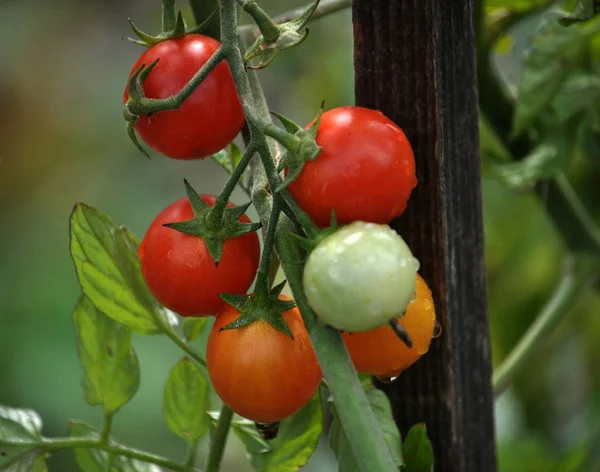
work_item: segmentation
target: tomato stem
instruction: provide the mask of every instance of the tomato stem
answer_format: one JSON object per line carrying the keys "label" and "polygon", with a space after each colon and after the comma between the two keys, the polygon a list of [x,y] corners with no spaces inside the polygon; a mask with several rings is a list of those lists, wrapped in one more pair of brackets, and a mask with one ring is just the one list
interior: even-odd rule
{"label": "tomato stem", "polygon": [[[352,0],[322,0],[310,19],[312,21],[351,7]],[[273,20],[276,24],[284,23],[292,20],[302,14],[306,10],[307,6],[303,6],[274,17]],[[246,39],[257,36],[258,34],[257,27],[253,25],[244,25],[239,28],[240,36]]]}
{"label": "tomato stem", "polygon": [[264,40],[268,43],[272,43],[276,41],[281,34],[280,29],[267,13],[253,0],[237,0],[237,2],[243,9],[245,11],[250,14],[253,18],[263,36]]}
{"label": "tomato stem", "polygon": [[413,343],[408,333],[404,327],[395,319],[394,319],[389,322],[390,326],[396,335],[408,348],[412,348]]}
{"label": "tomato stem", "polygon": [[[275,234],[275,245],[296,302],[300,310],[317,356],[340,416],[340,420],[362,472],[398,472],[382,431],[370,406],[339,332],[318,323],[316,315],[309,305],[303,292],[302,277],[303,267],[296,263],[302,256],[299,246],[290,235],[296,231],[295,222],[284,215],[280,215]],[[247,120],[252,140],[256,143],[261,160],[253,166],[253,203],[265,225],[271,218],[273,199],[265,189],[267,182],[273,190],[281,182],[263,130],[270,120],[259,84],[254,76],[251,83],[245,67],[238,43],[237,28],[237,16],[235,0],[220,0],[222,41],[229,48],[227,58]],[[298,211],[297,219],[304,218],[308,227],[314,227],[313,222],[300,209],[287,191],[282,191],[281,195],[289,206]]]}
{"label": "tomato stem", "polygon": [[104,417],[103,426],[101,436],[101,441],[106,444],[110,443],[109,442],[112,426],[112,422],[114,414],[113,412],[108,412],[104,411]]}
{"label": "tomato stem", "polygon": [[264,240],[264,244],[263,251],[257,275],[255,292],[257,299],[267,301],[270,296],[270,276],[271,260],[273,252],[275,238],[275,234],[281,210],[280,205],[280,198],[276,196],[273,200],[273,203]]}
{"label": "tomato stem", "polygon": [[207,222],[211,228],[219,228],[223,215],[225,209],[233,192],[238,184],[256,151],[256,147],[252,141],[251,141],[244,153],[242,158],[232,173],[220,194],[217,197],[214,205],[207,216]]}
{"label": "tomato stem", "polygon": [[[126,111],[134,120],[144,115],[149,115],[179,108],[184,102],[210,73],[226,56],[226,51],[222,45],[205,64],[199,70],[185,86],[176,95],[163,99],[151,99],[134,92],[130,89],[130,95],[129,99],[125,105]],[[142,91],[142,80],[137,86]]]}
{"label": "tomato stem", "polygon": [[223,404],[220,413],[216,428],[213,435],[211,437],[210,449],[205,472],[219,472],[220,467],[231,422],[233,416],[233,412],[227,405]]}
{"label": "tomato stem", "polygon": [[175,6],[176,0],[162,0],[162,32],[166,34],[175,30],[177,20],[176,17],[176,10]]}
{"label": "tomato stem", "polygon": [[[90,436],[82,437],[50,438],[43,438],[40,442],[39,449],[44,452],[52,452],[65,449],[92,449],[101,450],[113,455],[132,458],[161,467],[178,472],[189,472],[189,469],[183,465],[166,458],[122,445],[112,443],[108,444],[103,442],[99,439],[90,438]],[[19,446],[18,442],[15,446]]]}
{"label": "tomato stem", "polygon": [[514,378],[523,368],[542,342],[548,339],[549,335],[570,310],[583,292],[598,276],[598,263],[586,255],[574,260],[570,258],[565,261],[565,269],[562,277],[554,292],[533,322],[508,355],[495,371],[493,378],[494,391],[496,396],[501,395],[512,382]]}

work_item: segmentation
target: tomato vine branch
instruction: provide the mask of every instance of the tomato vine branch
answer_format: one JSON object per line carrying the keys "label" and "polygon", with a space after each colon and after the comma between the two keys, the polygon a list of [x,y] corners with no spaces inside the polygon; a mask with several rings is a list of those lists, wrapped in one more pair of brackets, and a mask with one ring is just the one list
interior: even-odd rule
{"label": "tomato vine branch", "polygon": [[[313,21],[331,14],[351,7],[352,1],[350,0],[322,0],[312,16],[310,21]],[[308,5],[286,12],[281,15],[277,16],[272,20],[277,24],[288,22],[302,14],[307,9]],[[238,30],[241,36],[247,38],[256,37],[261,33],[258,27],[254,25],[242,25]]]}
{"label": "tomato vine branch", "polygon": [[110,442],[105,442],[101,440],[88,437],[69,437],[67,438],[43,438],[39,445],[40,449],[46,452],[52,452],[64,449],[76,449],[80,448],[87,449],[97,449],[114,455],[132,458],[177,472],[183,472],[190,471],[185,466],[166,458],[133,448]]}
{"label": "tomato vine branch", "polygon": [[[303,292],[302,279],[302,267],[297,264],[302,254],[292,236],[296,229],[294,222],[281,214],[275,237],[276,248],[295,300],[302,314],[322,370],[340,414],[340,420],[361,469],[365,472],[391,472],[397,470],[385,441],[381,428],[372,411],[339,332],[318,323],[316,315],[310,307]],[[265,125],[271,123],[265,103],[257,103],[252,91],[257,89],[257,96],[263,99],[259,84],[253,76],[252,85],[245,68],[237,37],[237,16],[235,0],[221,0],[221,20],[222,42],[228,50],[227,58],[247,119],[252,141],[256,143],[260,161],[255,160],[253,166],[254,175],[253,202],[264,225],[268,223],[272,211],[273,199],[265,189],[267,182],[271,188],[276,188],[281,182],[264,133]],[[286,195],[286,202],[291,203],[293,199],[284,191],[281,195]],[[364,430],[371,433],[365,436]]]}
{"label": "tomato vine branch", "polygon": [[553,330],[570,310],[585,288],[598,276],[598,264],[583,256],[577,260],[567,260],[565,271],[553,294],[539,313],[535,320],[494,373],[493,382],[495,395],[499,397],[511,383],[514,378],[523,368],[530,357],[534,354],[541,343],[545,341]]}
{"label": "tomato vine branch", "polygon": [[205,472],[218,472],[220,467],[225,447],[226,440],[229,432],[231,422],[233,415],[233,411],[223,403],[220,413],[215,432],[211,437],[211,444]]}

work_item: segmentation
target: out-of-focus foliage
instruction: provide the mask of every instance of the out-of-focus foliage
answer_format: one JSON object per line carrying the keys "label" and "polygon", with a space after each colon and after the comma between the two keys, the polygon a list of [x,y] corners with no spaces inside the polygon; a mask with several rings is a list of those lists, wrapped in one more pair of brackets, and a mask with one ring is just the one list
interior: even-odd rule
{"label": "out-of-focus foliage", "polygon": [[[153,217],[166,205],[184,195],[183,178],[187,177],[198,190],[218,193],[227,176],[215,162],[175,162],[156,155],[148,162],[128,141],[121,114],[121,99],[129,69],[142,50],[120,39],[129,33],[126,18],[131,17],[147,30],[160,27],[158,1],[6,0],[0,1],[0,197],[0,403],[38,411],[44,419],[45,435],[68,435],[68,418],[99,426],[101,411],[85,404],[77,355],[77,344],[71,314],[80,293],[69,254],[68,217],[74,204],[81,200],[100,209],[141,237]],[[535,357],[496,406],[502,472],[552,471],[557,472],[599,470],[600,378],[600,296],[590,292],[581,299],[559,331]],[[529,325],[551,291],[559,275],[561,244],[538,199],[528,194],[518,195],[488,178],[484,182],[485,223],[489,297],[494,359],[498,364]],[[268,69],[259,72],[273,110],[282,112],[300,123],[311,120],[323,98],[329,107],[353,103],[352,36],[350,12],[346,12],[312,24],[309,38],[301,47],[282,53]],[[115,418],[114,433],[125,443],[172,457],[184,455],[184,443],[171,432],[162,415],[163,387],[171,369],[182,355],[167,338],[133,335],[142,378],[139,391]],[[522,53],[538,21],[534,18],[518,26],[499,52],[496,61],[512,88],[517,88]],[[569,177],[600,224],[599,165],[576,154],[569,168]],[[250,470],[240,441],[231,435],[223,470],[241,472]],[[325,441],[306,470],[321,471],[336,470]],[[49,471],[76,471],[71,451],[51,456]],[[260,3],[269,12],[277,13],[302,4],[297,0],[265,0]],[[207,330],[193,344],[203,351]],[[495,2],[518,7],[528,1]],[[240,191],[233,200],[246,201]]]}

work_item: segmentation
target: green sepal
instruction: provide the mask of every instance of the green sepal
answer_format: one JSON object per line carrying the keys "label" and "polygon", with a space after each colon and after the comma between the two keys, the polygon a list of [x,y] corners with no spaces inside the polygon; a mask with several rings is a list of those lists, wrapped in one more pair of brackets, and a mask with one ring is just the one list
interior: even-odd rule
{"label": "green sepal", "polygon": [[[244,55],[244,61],[249,69],[262,69],[268,66],[275,58],[279,52],[299,45],[306,40],[309,31],[306,25],[310,19],[320,2],[320,0],[314,0],[312,4],[301,14],[293,20],[277,25],[279,32],[276,40],[269,42],[261,35],[247,50]],[[249,65],[248,62],[255,58],[259,58],[258,64]]]}
{"label": "green sepal", "polygon": [[290,236],[297,241],[299,245],[309,253],[317,247],[323,240],[337,231],[341,227],[337,223],[337,219],[334,208],[332,209],[330,217],[330,224],[327,228],[319,229],[315,233],[308,236],[303,236],[296,233],[290,233]]}
{"label": "green sepal", "polygon": [[292,339],[294,338],[289,327],[283,318],[282,314],[296,307],[295,301],[291,300],[285,300],[278,298],[286,283],[286,280],[271,289],[268,297],[258,297],[254,294],[248,295],[226,294],[219,294],[220,298],[228,304],[237,309],[240,313],[240,317],[227,325],[221,328],[221,330],[228,330],[242,328],[261,320],[266,322],[276,329],[283,332]]}
{"label": "green sepal", "polygon": [[[211,257],[217,266],[222,255],[225,242],[229,239],[256,231],[261,228],[261,223],[243,223],[238,220],[247,210],[250,203],[220,210],[217,203],[212,207],[205,202],[190,185],[188,181],[184,180],[187,196],[195,216],[190,219],[183,221],[164,224],[164,226],[188,235],[203,238]],[[220,219],[215,222],[215,212],[221,212]]]}
{"label": "green sepal", "polygon": [[299,125],[290,119],[279,113],[271,111],[270,113],[277,118],[282,124],[285,129],[290,133],[295,134],[304,129]]}
{"label": "green sepal", "polygon": [[192,28],[187,30],[186,34],[199,34],[203,32],[207,28],[209,24],[212,20],[215,15],[219,10],[220,9],[216,8],[210,14],[203,22]]}
{"label": "green sepal", "polygon": [[129,137],[132,142],[141,153],[149,159],[151,158],[148,152],[144,148],[141,144],[139,140],[135,131],[135,121],[128,121],[126,124],[127,133]]}
{"label": "green sepal", "polygon": [[314,160],[319,156],[321,149],[316,142],[316,137],[324,109],[324,102],[322,102],[318,113],[306,130],[302,128],[292,121],[281,115],[274,113],[275,116],[280,120],[284,127],[289,133],[293,133],[299,140],[299,145],[294,149],[288,148],[284,153],[278,165],[278,171],[280,172],[287,168],[288,172],[286,177],[275,190],[275,193],[281,192],[299,176],[303,169],[306,162]]}
{"label": "green sepal", "polygon": [[215,14],[219,10],[215,9],[205,21],[195,27],[188,29],[185,23],[182,12],[178,11],[174,28],[168,31],[164,31],[157,35],[151,35],[144,32],[129,18],[127,19],[133,32],[139,39],[126,37],[125,39],[136,44],[146,47],[150,47],[166,40],[168,40],[180,38],[188,34],[199,34],[205,29]]}

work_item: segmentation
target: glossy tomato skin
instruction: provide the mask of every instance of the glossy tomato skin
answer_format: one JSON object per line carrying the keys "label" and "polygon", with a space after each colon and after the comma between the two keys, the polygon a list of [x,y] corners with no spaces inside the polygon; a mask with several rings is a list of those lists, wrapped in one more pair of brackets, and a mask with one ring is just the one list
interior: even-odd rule
{"label": "glossy tomato skin", "polygon": [[[141,261],[142,274],[149,288],[158,301],[168,308],[182,316],[204,316],[216,314],[225,304],[217,294],[222,293],[246,294],[254,278],[258,267],[260,256],[259,238],[255,232],[226,240],[218,268],[211,258],[205,243],[201,238],[185,234],[162,225],[169,223],[184,221],[193,218],[193,211],[187,198],[183,198],[171,204],[160,213],[151,224],[138,250]],[[200,195],[203,200],[212,206],[215,201],[215,195]],[[245,223],[251,222],[244,214],[239,220]],[[228,207],[234,206],[229,202]]]}
{"label": "glossy tomato skin", "polygon": [[[141,116],[135,126],[136,130],[146,143],[158,152],[174,159],[186,160],[204,158],[222,149],[234,139],[245,123],[245,118],[228,64],[223,60],[185,101],[179,109],[162,112],[149,116]],[[143,64],[150,65],[155,59],[160,59],[145,81],[144,90],[147,97],[159,99],[167,98],[178,93],[217,50],[220,44],[217,40],[199,34],[190,34],[180,38],[163,41],[146,50],[139,58],[132,68],[130,75]],[[125,89],[124,102],[128,100],[128,91]]]}
{"label": "glossy tomato skin", "polygon": [[310,254],[304,267],[303,276],[304,289],[308,302],[322,322],[342,331],[359,332],[368,331],[387,324],[406,309],[415,292],[416,275],[419,264],[402,237],[387,225],[356,221],[339,229],[322,240]]}
{"label": "glossy tomato skin", "polygon": [[357,371],[364,373],[381,377],[391,378],[395,377],[412,365],[423,355],[428,351],[435,328],[436,318],[432,294],[425,281],[417,273],[416,294],[415,299],[409,304],[404,316],[398,319],[399,323],[406,328],[413,342],[413,347],[409,348],[398,338],[388,325],[370,331],[355,333],[342,332],[344,341]]}
{"label": "glossy tomato skin", "polygon": [[218,314],[208,339],[207,352],[208,371],[213,387],[223,402],[239,415],[259,423],[270,423],[277,422],[293,414],[305,406],[317,391],[322,377],[321,371],[300,314],[297,308],[285,312],[283,316],[293,335],[293,340],[284,333],[274,328],[262,319],[242,328],[219,331],[222,327],[236,320],[241,314],[234,308],[228,305]]}
{"label": "glossy tomato skin", "polygon": [[298,178],[288,188],[299,204],[311,217],[316,224],[323,227],[328,225],[332,209],[336,212],[337,222],[343,224],[358,220],[384,224],[399,216],[405,209],[412,190],[417,184],[414,156],[411,146],[403,131],[379,111],[355,106],[347,106],[330,110],[323,114],[315,142],[323,149],[315,160],[307,162]]}

